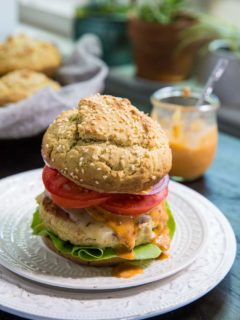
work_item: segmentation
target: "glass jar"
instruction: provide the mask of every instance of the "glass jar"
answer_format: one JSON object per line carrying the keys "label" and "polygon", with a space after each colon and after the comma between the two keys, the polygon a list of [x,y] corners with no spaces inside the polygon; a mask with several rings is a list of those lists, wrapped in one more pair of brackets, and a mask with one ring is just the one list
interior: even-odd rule
{"label": "glass jar", "polygon": [[161,89],[155,92],[151,97],[151,101],[153,105],[152,117],[160,123],[162,127],[168,135],[173,158],[172,163],[172,167],[170,174],[176,181],[189,181],[194,180],[203,175],[214,159],[217,147],[218,135],[216,112],[219,106],[219,101],[217,97],[213,95],[209,96],[200,107],[195,107],[196,103],[203,90],[195,88],[191,89],[186,87],[173,86]]}

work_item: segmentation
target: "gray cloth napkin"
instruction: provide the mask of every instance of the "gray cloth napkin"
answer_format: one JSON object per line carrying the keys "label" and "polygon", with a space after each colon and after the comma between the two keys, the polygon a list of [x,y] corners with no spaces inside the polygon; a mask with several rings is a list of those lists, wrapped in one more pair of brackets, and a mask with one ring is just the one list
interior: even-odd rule
{"label": "gray cloth napkin", "polygon": [[102,91],[104,87],[104,81],[108,72],[107,66],[99,57],[101,54],[101,45],[98,38],[91,34],[86,34],[77,42],[74,52],[69,58],[64,61],[63,66],[59,68],[57,78],[61,83],[65,85],[60,91],[56,92],[50,88],[46,88],[38,92],[32,96],[22,101],[2,107],[0,107],[0,139],[15,139],[33,136],[43,131],[56,117],[62,111],[76,107],[80,98],[97,93]]}

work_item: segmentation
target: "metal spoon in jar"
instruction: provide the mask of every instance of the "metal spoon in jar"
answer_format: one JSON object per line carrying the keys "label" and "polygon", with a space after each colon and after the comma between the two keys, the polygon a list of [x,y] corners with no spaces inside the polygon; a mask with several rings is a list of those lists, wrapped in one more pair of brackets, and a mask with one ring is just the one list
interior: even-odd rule
{"label": "metal spoon in jar", "polygon": [[229,61],[226,59],[220,59],[213,70],[202,92],[202,93],[198,99],[196,105],[196,107],[200,107],[204,102],[207,96],[208,96],[212,93],[215,82],[217,82],[221,77],[224,72],[225,71]]}

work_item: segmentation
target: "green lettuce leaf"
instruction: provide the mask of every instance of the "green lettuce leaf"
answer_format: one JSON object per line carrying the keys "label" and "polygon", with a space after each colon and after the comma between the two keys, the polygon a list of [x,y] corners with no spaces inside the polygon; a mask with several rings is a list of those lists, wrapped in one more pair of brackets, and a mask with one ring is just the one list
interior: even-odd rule
{"label": "green lettuce leaf", "polygon": [[[71,255],[87,261],[93,261],[100,260],[109,259],[113,258],[117,256],[113,248],[103,248],[84,246],[79,246],[71,244],[69,241],[63,241],[57,236],[46,228],[42,222],[40,216],[38,208],[34,213],[31,226],[34,235],[43,236],[48,236],[52,241],[56,249],[63,253]],[[143,260],[154,259],[158,257],[161,253],[161,249],[156,245],[150,243],[137,246],[134,249],[135,256],[135,260]],[[175,224],[170,208],[166,203],[166,208],[169,216],[169,220],[168,224],[171,239],[173,235],[175,230]]]}
{"label": "green lettuce leaf", "polygon": [[167,201],[165,201],[165,207],[167,211],[169,217],[167,225],[168,225],[169,233],[171,239],[173,238],[176,228],[176,224],[174,219],[173,216],[172,212],[169,205]]}

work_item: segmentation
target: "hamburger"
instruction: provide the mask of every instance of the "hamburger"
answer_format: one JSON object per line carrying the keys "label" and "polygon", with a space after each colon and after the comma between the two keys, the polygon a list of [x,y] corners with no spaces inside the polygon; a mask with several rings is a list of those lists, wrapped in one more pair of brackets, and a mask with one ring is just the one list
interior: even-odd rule
{"label": "hamburger", "polygon": [[146,260],[159,258],[162,253],[168,250],[175,227],[174,220],[166,200],[168,192],[168,173],[171,167],[171,152],[167,138],[159,124],[133,106],[129,100],[106,95],[97,94],[80,100],[78,108],[63,112],[58,117],[48,128],[43,138],[42,147],[42,155],[46,164],[43,170],[42,177],[45,191],[37,197],[38,207],[34,215],[32,223],[33,233],[42,237],[47,246],[60,255],[77,263],[98,266],[112,265],[120,262]]}

